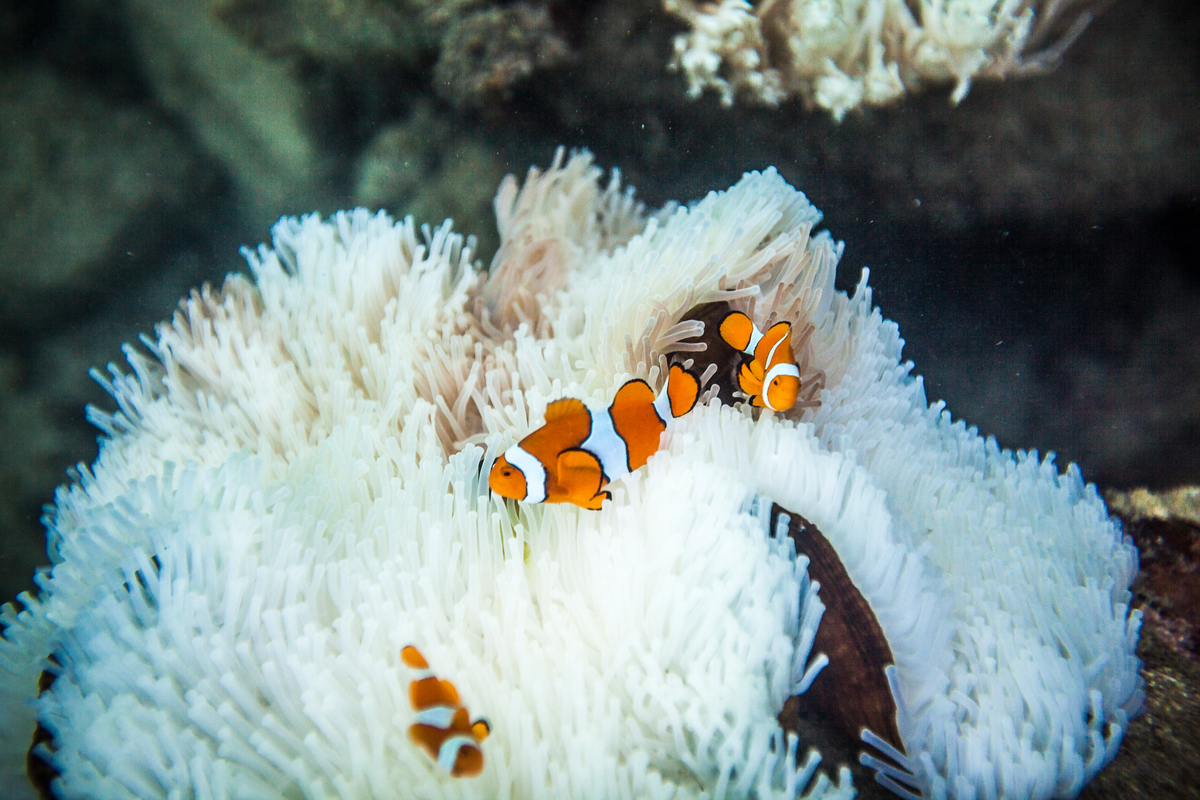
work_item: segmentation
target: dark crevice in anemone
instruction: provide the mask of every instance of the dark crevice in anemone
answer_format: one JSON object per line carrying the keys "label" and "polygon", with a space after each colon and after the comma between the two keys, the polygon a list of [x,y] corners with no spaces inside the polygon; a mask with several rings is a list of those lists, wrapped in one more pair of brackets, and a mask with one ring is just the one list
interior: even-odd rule
{"label": "dark crevice in anemone", "polygon": [[898,730],[895,705],[884,670],[894,659],[887,641],[875,615],[863,595],[853,583],[836,552],[818,528],[799,514],[773,503],[770,524],[770,530],[776,530],[780,514],[788,517],[788,533],[795,545],[796,552],[809,558],[808,575],[820,584],[819,595],[826,608],[816,633],[812,653],[825,653],[830,660],[803,695],[790,698],[780,716],[780,723],[785,729],[813,734],[836,750],[851,753],[861,748],[860,733],[865,727],[904,753],[905,749]]}
{"label": "dark crevice in anemone", "polygon": [[[51,732],[38,722],[32,738],[31,744],[26,756],[26,774],[41,800],[53,800],[54,796],[51,790],[51,782],[60,776],[58,771],[38,754],[39,745],[43,745],[51,751],[56,750]],[[38,690],[39,695],[49,690],[57,677],[53,672],[46,670],[39,675]],[[61,663],[52,653],[47,659],[58,667]]]}
{"label": "dark crevice in anemone", "polygon": [[721,320],[732,310],[729,303],[717,301],[698,305],[688,311],[680,321],[697,320],[704,323],[704,334],[689,340],[705,344],[706,350],[694,354],[688,353],[695,361],[693,371],[700,376],[711,363],[718,368],[709,385],[714,384],[719,387],[717,396],[722,403],[728,405],[744,400],[744,396],[735,396],[734,392],[739,389],[737,374],[744,360],[743,355],[726,343],[719,333]]}

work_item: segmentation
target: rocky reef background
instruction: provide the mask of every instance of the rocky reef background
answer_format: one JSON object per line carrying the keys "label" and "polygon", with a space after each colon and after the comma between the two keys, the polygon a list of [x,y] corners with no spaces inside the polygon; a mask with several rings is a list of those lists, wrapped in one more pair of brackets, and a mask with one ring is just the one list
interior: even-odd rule
{"label": "rocky reef background", "polygon": [[490,202],[501,175],[548,163],[556,144],[589,147],[604,166],[617,166],[647,204],[693,199],[771,164],[826,213],[825,225],[847,244],[838,284],[848,288],[868,266],[878,305],[899,326],[929,395],[1006,446],[1055,451],[1106,490],[1143,552],[1139,595],[1148,610],[1143,645],[1150,701],[1117,760],[1086,792],[1086,796],[1200,796],[1200,765],[1188,742],[1199,738],[1200,645],[1191,628],[1200,605],[1200,525],[1186,491],[1150,507],[1135,486],[1161,490],[1200,482],[1200,8],[1188,0],[1118,0],[1087,29],[1056,73],[1027,80],[977,83],[957,108],[936,88],[891,107],[852,113],[840,124],[795,102],[771,110],[686,100],[683,78],[666,70],[679,24],[654,0],[567,2],[456,0],[296,0],[267,4],[242,0],[5,2],[0,11],[0,501],[0,602],[32,587],[33,570],[47,561],[39,515],[72,464],[94,459],[96,431],[84,419],[85,404],[112,404],[86,372],[121,357],[119,347],[167,316],[189,288],[243,267],[237,246],[264,241],[278,216],[364,205],[434,223],[450,215],[460,230],[476,234],[485,264],[497,242]]}

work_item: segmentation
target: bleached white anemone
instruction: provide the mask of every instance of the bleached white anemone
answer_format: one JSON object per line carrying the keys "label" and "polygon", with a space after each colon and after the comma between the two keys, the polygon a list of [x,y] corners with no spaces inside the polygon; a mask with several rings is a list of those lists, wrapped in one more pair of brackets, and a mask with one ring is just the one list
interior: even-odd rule
{"label": "bleached white anemone", "polygon": [[[780,728],[777,716],[786,698],[809,687],[827,659],[811,649],[823,611],[839,599],[811,582],[771,504],[820,528],[879,623],[896,665],[886,670],[904,756],[880,772],[899,791],[934,797],[1072,795],[1112,757],[1141,694],[1134,650],[1139,618],[1128,609],[1136,556],[1073,467],[1065,475],[1031,455],[1005,453],[928,402],[900,355],[899,333],[872,308],[865,277],[851,297],[832,288],[840,246],[812,229],[821,215],[773,171],[748,174],[730,190],[649,216],[614,179],[603,189],[586,153],[502,186],[496,201],[503,243],[485,283],[459,236],[360,211],[279,222],[272,247],[248,253],[252,275],[192,296],[110,383],[120,411],[92,416],[107,435],[97,462],[61,491],[49,519],[53,566],[20,614],[8,608],[0,665],[0,744],[5,796],[33,796],[21,772],[36,723],[52,736],[34,752],[59,772],[53,789],[60,797],[849,797],[850,776]],[[506,504],[486,492],[490,460],[538,424],[548,401],[566,394],[602,403],[631,375],[660,385],[668,353],[697,358],[688,310],[711,300],[794,322],[808,394],[785,416],[711,403],[678,420],[646,467],[617,482],[604,510]],[[464,705],[491,725],[479,778],[453,779],[411,741],[405,644],[417,644],[434,672],[457,685]],[[37,696],[42,669],[57,677]]]}
{"label": "bleached white anemone", "polygon": [[707,89],[715,89],[723,105],[732,105],[736,96],[773,106],[795,95],[808,105],[824,108],[839,122],[849,111],[864,105],[885,105],[926,84],[955,84],[951,98],[957,105],[966,95],[975,78],[1008,78],[1044,73],[1057,67],[1066,51],[1110,0],[777,0],[663,0],[664,9],[686,21],[693,29],[676,37],[671,68],[684,73],[690,98],[697,98]]}

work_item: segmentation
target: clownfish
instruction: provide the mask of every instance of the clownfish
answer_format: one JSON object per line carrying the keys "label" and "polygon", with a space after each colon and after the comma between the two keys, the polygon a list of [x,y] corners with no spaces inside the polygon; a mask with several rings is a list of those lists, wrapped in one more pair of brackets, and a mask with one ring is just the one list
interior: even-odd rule
{"label": "clownfish", "polygon": [[751,356],[752,360],[742,364],[738,377],[740,388],[749,398],[753,406],[764,407],[776,412],[788,410],[796,403],[800,388],[800,376],[792,350],[790,337],[791,325],[786,322],[778,322],[763,334],[746,314],[734,311],[725,316],[720,325],[720,334],[723,340],[732,347]]}
{"label": "clownfish", "polygon": [[677,364],[670,367],[666,385],[657,397],[646,381],[634,378],[622,385],[608,409],[589,409],[581,400],[570,398],[558,400],[546,407],[546,423],[506,451],[491,467],[488,487],[499,496],[526,502],[569,502],[588,509],[598,510],[604,500],[612,497],[604,488],[609,482],[644,465],[659,447],[661,435],[669,421],[689,412],[697,401],[700,387],[697,378]]}
{"label": "clownfish", "polygon": [[440,679],[433,675],[425,658],[416,647],[409,645],[402,649],[401,658],[405,665],[419,674],[409,685],[409,696],[412,707],[417,713],[417,721],[408,728],[409,738],[427,752],[437,765],[454,777],[475,777],[483,770],[484,758],[480,745],[490,733],[489,723],[482,718],[471,723],[467,709],[462,707],[457,690],[450,681]]}

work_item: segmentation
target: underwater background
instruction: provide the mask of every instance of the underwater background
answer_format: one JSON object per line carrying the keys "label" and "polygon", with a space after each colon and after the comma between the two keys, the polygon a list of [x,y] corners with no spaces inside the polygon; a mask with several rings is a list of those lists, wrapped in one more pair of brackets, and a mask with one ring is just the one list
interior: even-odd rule
{"label": "underwater background", "polygon": [[[823,226],[846,245],[837,285],[851,288],[866,267],[883,316],[897,322],[928,395],[1006,447],[1052,451],[1108,492],[1200,484],[1200,7],[1189,0],[1117,1],[1096,18],[1050,75],[975,83],[959,106],[937,85],[889,106],[853,110],[840,122],[793,99],[776,108],[721,104],[712,92],[690,101],[683,77],[667,70],[675,36],[687,28],[654,0],[329,2],[302,0],[265,4],[243,0],[5,2],[0,9],[0,434],[0,603],[33,589],[33,570],[48,563],[40,514],[71,466],[95,459],[97,431],[86,422],[85,405],[113,406],[87,370],[122,359],[120,346],[153,329],[191,288],[245,267],[237,248],[265,241],[279,216],[364,206],[434,224],[453,216],[457,230],[476,235],[485,265],[497,244],[491,201],[502,175],[548,165],[557,144],[588,148],[653,207],[730,185],[745,171],[773,166],[825,213]],[[1117,760],[1083,796],[1164,796],[1162,786],[1200,786],[1200,769],[1188,740],[1200,739],[1200,643],[1189,628],[1200,609],[1200,502],[1184,491],[1184,511],[1146,513],[1134,494],[1110,494],[1143,551],[1140,595],[1148,610],[1143,646],[1151,709],[1131,730]]]}

